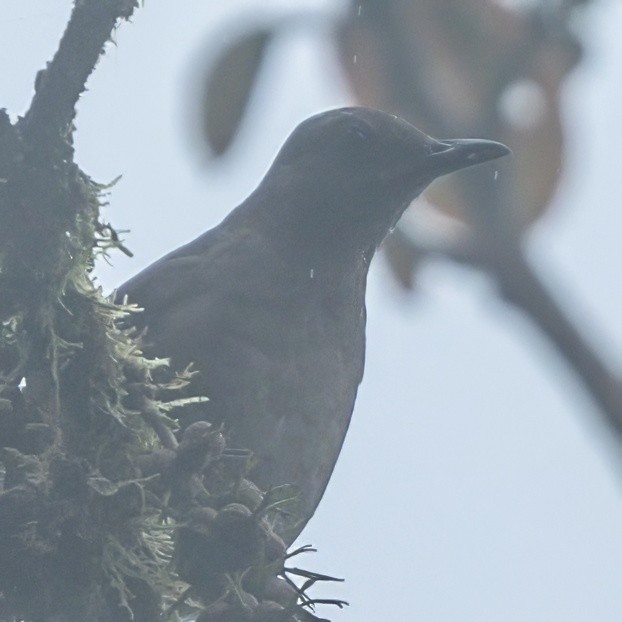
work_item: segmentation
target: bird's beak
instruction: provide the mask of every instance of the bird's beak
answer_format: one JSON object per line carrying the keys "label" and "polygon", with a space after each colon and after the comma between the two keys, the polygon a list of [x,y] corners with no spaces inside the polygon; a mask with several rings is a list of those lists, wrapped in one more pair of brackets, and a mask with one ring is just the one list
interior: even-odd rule
{"label": "bird's beak", "polygon": [[510,154],[511,150],[501,143],[480,139],[459,139],[453,140],[434,141],[431,152],[426,159],[432,173],[437,177]]}

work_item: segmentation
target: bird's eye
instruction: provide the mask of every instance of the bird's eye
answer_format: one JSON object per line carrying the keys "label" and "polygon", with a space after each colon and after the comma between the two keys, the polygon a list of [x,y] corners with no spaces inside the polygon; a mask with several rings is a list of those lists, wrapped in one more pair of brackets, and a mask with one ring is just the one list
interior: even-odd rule
{"label": "bird's eye", "polygon": [[369,133],[363,128],[357,125],[349,127],[349,133],[354,136],[359,140],[364,141],[369,141]]}

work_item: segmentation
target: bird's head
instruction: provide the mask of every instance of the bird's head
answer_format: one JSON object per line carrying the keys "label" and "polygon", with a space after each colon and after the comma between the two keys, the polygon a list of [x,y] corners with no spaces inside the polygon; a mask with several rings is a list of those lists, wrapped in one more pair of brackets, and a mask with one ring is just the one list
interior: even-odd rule
{"label": "bird's head", "polygon": [[509,154],[510,150],[500,143],[479,139],[435,140],[399,117],[369,108],[351,107],[327,111],[311,117],[300,124],[286,140],[264,181],[265,186],[278,188],[282,196],[292,197],[283,206],[284,212],[280,216],[292,228],[298,228],[301,234],[310,238],[321,237],[329,242],[347,245],[351,241],[365,249],[378,245],[397,221],[407,206],[437,177]]}

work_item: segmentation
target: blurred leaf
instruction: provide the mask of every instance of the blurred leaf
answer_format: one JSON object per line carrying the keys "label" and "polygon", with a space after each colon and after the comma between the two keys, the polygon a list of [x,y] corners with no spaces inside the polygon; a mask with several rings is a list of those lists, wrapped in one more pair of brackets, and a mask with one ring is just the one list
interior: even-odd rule
{"label": "blurred leaf", "polygon": [[[439,138],[464,137],[484,137],[502,141],[513,149],[511,160],[453,175],[436,182],[425,195],[436,208],[465,222],[496,231],[501,220],[506,229],[524,231],[546,211],[562,171],[564,137],[560,110],[561,90],[565,79],[581,57],[581,48],[570,24],[573,17],[572,3],[531,2],[508,4],[491,0],[352,0],[350,13],[340,34],[341,62],[359,103],[399,114],[423,130]],[[395,240],[388,248],[391,265],[399,282],[407,287],[413,282],[411,249]]]}
{"label": "blurred leaf", "polygon": [[203,135],[211,153],[221,156],[230,146],[238,131],[249,102],[267,48],[273,36],[272,28],[262,28],[246,31],[221,52],[219,58],[211,65],[205,81],[203,100]]}
{"label": "blurred leaf", "polygon": [[412,244],[408,238],[397,228],[392,234],[387,237],[383,243],[382,249],[392,271],[394,276],[402,287],[407,290],[413,290],[415,285],[417,273],[422,257],[422,252]]}

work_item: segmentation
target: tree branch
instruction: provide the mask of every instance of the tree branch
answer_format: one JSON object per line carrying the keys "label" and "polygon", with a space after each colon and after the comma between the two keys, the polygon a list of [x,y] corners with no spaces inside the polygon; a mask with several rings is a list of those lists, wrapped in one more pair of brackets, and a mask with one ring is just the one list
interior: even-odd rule
{"label": "tree branch", "polygon": [[37,143],[43,134],[47,137],[57,137],[66,135],[75,116],[75,106],[96,63],[119,19],[129,19],[137,5],[136,0],[75,0],[74,9],[53,60],[37,76],[35,83],[36,92],[29,109],[22,122],[23,138],[32,145]]}
{"label": "tree branch", "polygon": [[499,286],[504,299],[522,310],[553,344],[566,362],[575,372],[601,411],[605,422],[622,441],[622,379],[614,373],[569,317],[548,287],[541,279],[528,260],[519,239],[515,238],[504,243],[495,242],[492,235],[467,235],[457,238],[454,231],[443,237],[438,230],[430,238],[417,235],[402,228],[400,232],[414,249],[423,254],[440,256],[462,264],[470,265],[488,272]]}
{"label": "tree branch", "polygon": [[498,282],[503,296],[506,300],[523,310],[556,347],[562,356],[578,375],[600,409],[606,421],[618,437],[622,439],[622,379],[616,376],[570,318],[528,261],[522,248],[517,244],[512,247],[506,248],[503,254],[497,253],[494,262],[489,264],[487,269]]}

